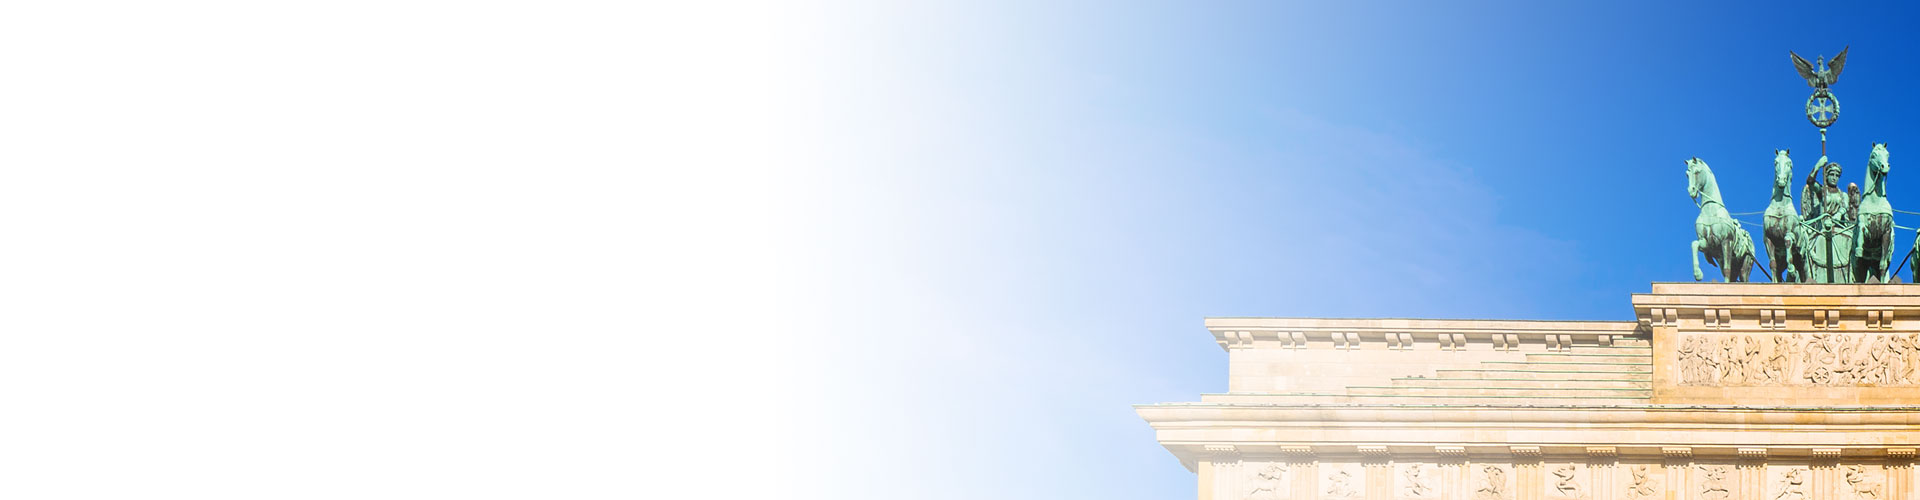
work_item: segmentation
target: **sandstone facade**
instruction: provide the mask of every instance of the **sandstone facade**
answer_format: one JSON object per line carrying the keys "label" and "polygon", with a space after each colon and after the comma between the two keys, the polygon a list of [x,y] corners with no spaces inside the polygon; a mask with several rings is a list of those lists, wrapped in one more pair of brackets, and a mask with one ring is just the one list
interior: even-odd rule
{"label": "sandstone facade", "polygon": [[1229,392],[1203,395],[1199,402],[1140,405],[1135,410],[1152,425],[1161,444],[1197,475],[1200,500],[1915,500],[1913,460],[1920,445],[1920,294],[1905,295],[1911,285],[1684,284],[1653,284],[1652,293],[1632,295],[1636,321],[1598,322],[1373,319],[1209,318],[1206,327],[1229,356]]}

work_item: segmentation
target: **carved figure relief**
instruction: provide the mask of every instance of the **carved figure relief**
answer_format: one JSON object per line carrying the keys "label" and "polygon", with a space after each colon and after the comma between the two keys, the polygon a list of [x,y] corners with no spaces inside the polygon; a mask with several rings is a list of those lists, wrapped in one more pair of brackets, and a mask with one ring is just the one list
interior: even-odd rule
{"label": "carved figure relief", "polygon": [[1782,385],[1787,383],[1786,375],[1790,364],[1789,359],[1798,344],[1797,338],[1798,334],[1791,336],[1783,335],[1773,336],[1772,350],[1761,364],[1761,384],[1766,385]]}
{"label": "carved figure relief", "polygon": [[1894,336],[1886,335],[1877,335],[1872,337],[1870,348],[1866,349],[1866,356],[1862,356],[1867,362],[1861,377],[1861,384],[1866,385],[1897,385],[1896,372],[1897,358],[1903,357],[1895,349]]}
{"label": "carved figure relief", "polygon": [[1845,498],[1853,500],[1878,500],[1882,498],[1882,482],[1873,471],[1862,465],[1851,465],[1846,467],[1843,489]]}
{"label": "carved figure relief", "polygon": [[1743,379],[1749,383],[1756,384],[1762,382],[1764,378],[1762,373],[1765,360],[1762,355],[1763,339],[1747,336],[1740,336],[1742,353],[1742,359],[1746,360],[1743,365],[1744,375]]}
{"label": "carved figure relief", "polygon": [[1691,386],[1920,386],[1920,334],[1859,333],[1855,334],[1826,333],[1807,335],[1795,334],[1689,334],[1678,342],[1676,375],[1681,385]]}
{"label": "carved figure relief", "polygon": [[1725,336],[1720,339],[1720,346],[1722,357],[1725,361],[1721,366],[1719,381],[1726,385],[1741,385],[1746,379],[1746,366],[1749,358],[1745,357],[1742,342],[1746,338],[1742,336]]}
{"label": "carved figure relief", "polygon": [[1551,491],[1558,496],[1577,499],[1585,497],[1584,488],[1580,485],[1578,476],[1580,471],[1577,466],[1570,464],[1564,464],[1552,469]]}
{"label": "carved figure relief", "polygon": [[1828,367],[1832,380],[1832,385],[1854,385],[1859,377],[1856,369],[1863,368],[1862,363],[1855,359],[1859,351],[1858,344],[1862,339],[1850,342],[1835,335],[1830,335],[1831,339],[1835,337],[1834,364]]}
{"label": "carved figure relief", "polygon": [[1702,334],[1682,337],[1678,350],[1680,377],[1683,385],[1711,385],[1718,379],[1714,375],[1719,369],[1711,354],[1707,352],[1708,346],[1708,338]]}
{"label": "carved figure relief", "polygon": [[1498,465],[1487,465],[1481,467],[1474,495],[1474,500],[1510,500],[1510,495],[1507,486],[1507,471]]}
{"label": "carved figure relief", "polygon": [[1327,476],[1327,488],[1325,491],[1325,498],[1351,498],[1359,496],[1361,494],[1352,487],[1353,475],[1345,470],[1335,470]]}
{"label": "carved figure relief", "polygon": [[1288,473],[1288,467],[1280,463],[1271,463],[1255,472],[1249,482],[1249,490],[1245,496],[1246,500],[1285,500],[1290,492],[1290,482],[1286,480]]}
{"label": "carved figure relief", "polygon": [[1705,465],[1697,467],[1702,476],[1699,491],[1696,498],[1700,500],[1729,500],[1732,495],[1727,484],[1728,467],[1723,465],[1710,466]]}
{"label": "carved figure relief", "polygon": [[1434,496],[1437,491],[1433,485],[1432,476],[1427,469],[1427,464],[1413,463],[1415,464],[1405,464],[1401,472],[1401,496],[1409,498],[1429,498]]}
{"label": "carved figure relief", "polygon": [[1916,368],[1920,366],[1920,338],[1915,335],[1895,336],[1894,349],[1900,353],[1901,364],[1895,371],[1896,380],[1920,380],[1920,378],[1916,378]]}
{"label": "carved figure relief", "polygon": [[1626,490],[1626,497],[1630,500],[1647,500],[1655,498],[1659,495],[1659,488],[1652,478],[1651,467],[1647,465],[1638,465],[1628,469],[1630,474],[1629,484]]}
{"label": "carved figure relief", "polygon": [[1775,492],[1768,500],[1806,500],[1804,469],[1787,469],[1781,480],[1774,486]]}

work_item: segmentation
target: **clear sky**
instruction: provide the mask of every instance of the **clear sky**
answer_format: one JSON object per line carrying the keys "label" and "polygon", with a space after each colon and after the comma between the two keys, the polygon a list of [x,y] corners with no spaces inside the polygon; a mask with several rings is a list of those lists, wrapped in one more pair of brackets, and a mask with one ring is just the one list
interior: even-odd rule
{"label": "clear sky", "polygon": [[[1773,149],[1790,148],[1800,178],[1819,158],[1818,134],[1802,115],[1809,89],[1788,61],[1789,49],[1811,59],[1853,47],[1836,91],[1845,108],[1829,135],[1833,159],[1846,164],[1846,181],[1859,182],[1870,142],[1892,143],[1892,203],[1902,205],[1901,144],[1914,142],[1920,43],[1910,39],[1913,13],[1895,5],[1587,2],[1249,2],[1245,3],[973,2],[903,6],[880,2],[821,13],[812,77],[800,82],[817,135],[802,130],[818,163],[790,184],[802,198],[780,216],[806,230],[791,265],[821,335],[791,339],[821,377],[813,451],[857,472],[813,477],[830,498],[1185,498],[1195,479],[1158,445],[1129,404],[1182,401],[1225,389],[1224,355],[1200,325],[1208,315],[1629,320],[1628,293],[1648,291],[1650,281],[1690,281],[1687,256],[1697,210],[1685,196],[1683,159],[1698,156],[1714,167],[1733,212],[1761,211],[1767,202]],[[1895,247],[1904,252],[1912,236],[1902,230]]]}

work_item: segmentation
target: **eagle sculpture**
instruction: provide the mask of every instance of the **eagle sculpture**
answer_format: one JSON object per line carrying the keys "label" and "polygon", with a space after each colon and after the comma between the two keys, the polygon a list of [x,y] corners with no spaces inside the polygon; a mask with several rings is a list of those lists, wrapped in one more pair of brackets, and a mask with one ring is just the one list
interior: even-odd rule
{"label": "eagle sculpture", "polygon": [[1849,46],[1844,48],[1830,61],[1825,61],[1823,56],[1811,63],[1790,50],[1790,56],[1800,75],[1807,80],[1808,86],[1820,89],[1824,89],[1836,82],[1843,68]]}

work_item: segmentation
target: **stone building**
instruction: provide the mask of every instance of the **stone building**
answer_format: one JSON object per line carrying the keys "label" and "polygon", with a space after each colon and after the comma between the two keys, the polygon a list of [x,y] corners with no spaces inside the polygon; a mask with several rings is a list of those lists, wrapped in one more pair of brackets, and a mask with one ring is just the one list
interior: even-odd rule
{"label": "stone building", "polygon": [[1651,293],[1631,296],[1636,321],[1541,321],[1271,318],[1207,318],[1205,325],[1230,359],[1228,392],[1202,395],[1199,402],[1138,405],[1135,410],[1154,428],[1158,441],[1197,476],[1200,500],[1915,500],[1913,463],[1920,440],[1920,295],[1906,295],[1910,285],[1686,284],[1653,284]]}

